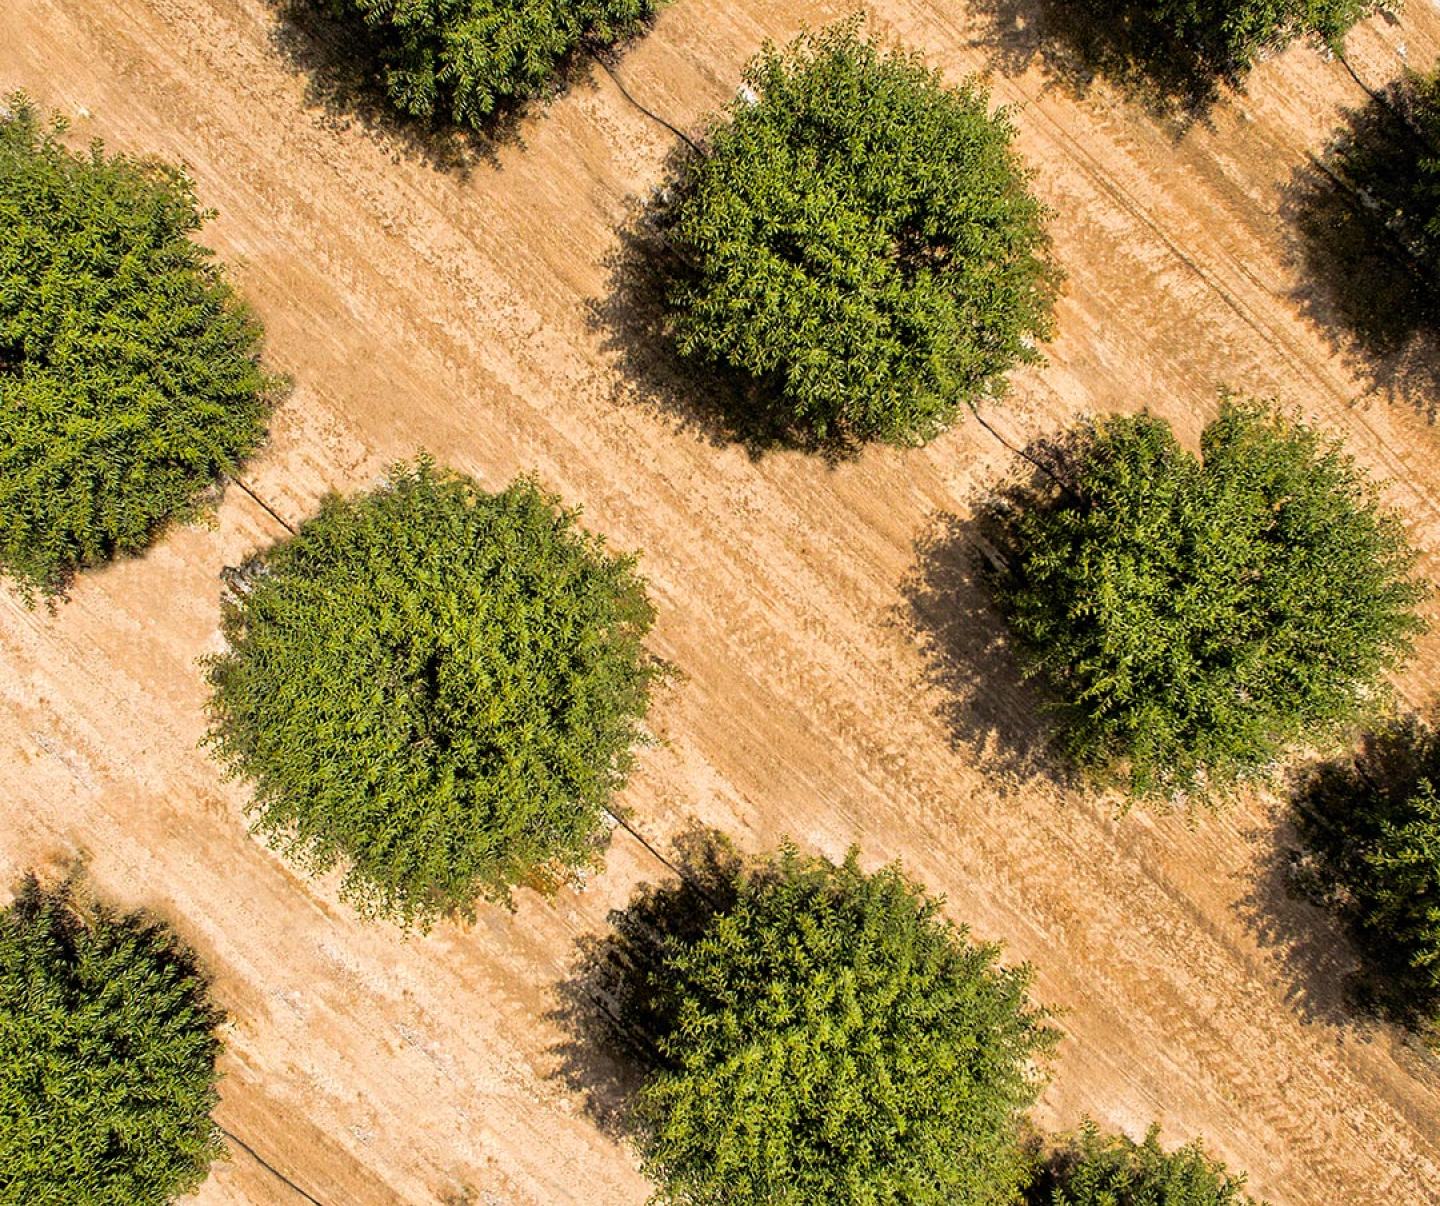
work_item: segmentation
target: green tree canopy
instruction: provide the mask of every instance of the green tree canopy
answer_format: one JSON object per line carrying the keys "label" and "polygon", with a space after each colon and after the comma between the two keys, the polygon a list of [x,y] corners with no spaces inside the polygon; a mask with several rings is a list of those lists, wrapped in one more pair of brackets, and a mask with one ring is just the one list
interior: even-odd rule
{"label": "green tree canopy", "polygon": [[571,56],[581,49],[601,50],[638,31],[659,5],[655,0],[335,0],[340,13],[362,24],[381,66],[386,94],[399,111],[418,118],[447,120],[482,132],[502,109],[518,102],[541,95],[553,87]]}
{"label": "green tree canopy", "polygon": [[1123,1135],[1103,1135],[1094,1123],[1089,1121],[1063,1145],[1029,1197],[1034,1206],[1250,1206],[1252,1200],[1243,1192],[1244,1174],[1232,1174],[1197,1141],[1167,1153],[1159,1144],[1159,1125],[1152,1126],[1140,1144]]}
{"label": "green tree canopy", "polygon": [[1215,99],[1220,85],[1238,86],[1259,57],[1281,49],[1297,38],[1311,36],[1338,51],[1344,36],[1356,22],[1382,6],[1381,0],[1184,0],[1067,0],[1063,17],[1088,60],[1124,83],[1144,83],[1160,97],[1198,106]]}
{"label": "green tree canopy", "polygon": [[73,883],[47,890],[28,877],[14,902],[0,913],[0,1200],[19,1203],[68,1203],[77,1206],[159,1206],[198,1187],[224,1146],[210,1114],[217,1101],[217,1027],[223,1019],[191,954],[167,927],[136,914],[122,915],[78,899]]}
{"label": "green tree canopy", "polygon": [[1150,416],[1103,418],[1080,431],[1064,462],[1065,486],[1047,485],[996,510],[1009,567],[992,578],[997,596],[1030,671],[1049,680],[1069,751],[1089,768],[1114,775],[1141,794],[1216,785],[1267,764],[1290,742],[1317,737],[1359,717],[1376,694],[1382,674],[1401,664],[1422,624],[1412,611],[1426,591],[1411,575],[1414,558],[1398,518],[1382,509],[1371,485],[1336,444],[1258,404],[1228,400],[1202,435],[1203,461],[1181,448],[1168,425]]}
{"label": "green tree canopy", "polygon": [[939,915],[940,906],[894,867],[866,876],[852,853],[842,865],[801,857],[788,847],[776,860],[742,876],[729,899],[695,935],[667,939],[651,975],[661,1063],[641,1091],[642,1152],[663,1200],[688,1203],[999,1203],[1012,1201],[1027,1171],[1018,1136],[1020,1116],[1039,1088],[1035,1060],[1049,1050],[1055,1035],[1027,1000],[1030,969],[997,967],[998,947],[975,944]]}
{"label": "green tree canopy", "polygon": [[1032,341],[1048,333],[1059,276],[1050,263],[1043,208],[1028,190],[1029,175],[1012,148],[1014,131],[1005,110],[991,114],[985,89],[972,82],[950,89],[912,53],[884,52],[848,23],[778,49],[767,46],[745,71],[742,94],[711,127],[708,151],[689,162],[664,223],[683,267],[670,293],[673,328],[681,353],[734,370],[746,380],[747,414],[732,416],[741,429],[764,428],[801,443],[842,444],[875,439],[901,444],[923,443],[951,422],[961,406],[999,391],[1014,364],[1037,360]]}
{"label": "green tree canopy", "polygon": [[1440,1035],[1440,792],[1440,744],[1432,727],[1411,719],[1393,722],[1370,737],[1356,761],[1322,768],[1301,793],[1297,810],[1298,830],[1318,860],[1316,885],[1352,926],[1362,964],[1365,1004],[1433,1036]]}
{"label": "green tree canopy", "polygon": [[230,649],[211,663],[213,745],[230,769],[254,782],[258,831],[317,872],[345,863],[344,895],[364,912],[425,924],[441,913],[468,910],[478,895],[503,898],[511,885],[591,861],[606,829],[606,804],[627,773],[657,667],[641,646],[654,617],[631,558],[611,554],[550,496],[525,479],[494,495],[424,459],[393,467],[388,485],[355,499],[330,498],[295,537],[271,548],[221,621]]}
{"label": "green tree canopy", "polygon": [[149,160],[105,156],[97,143],[85,154],[70,153],[57,139],[65,127],[58,119],[46,126],[24,96],[15,95],[0,123],[0,567],[26,591],[58,592],[75,571],[145,547],[168,521],[195,513],[199,493],[260,443],[276,384],[259,366],[260,327],[231,292],[208,252],[189,238],[202,224],[191,183],[178,168]]}
{"label": "green tree canopy", "polygon": [[1377,317],[1408,327],[1416,324],[1423,313],[1439,324],[1440,302],[1440,67],[1428,74],[1409,73],[1354,115],[1332,146],[1327,160],[1333,172],[1356,192],[1361,204],[1360,221],[1382,227],[1416,282],[1403,314]]}

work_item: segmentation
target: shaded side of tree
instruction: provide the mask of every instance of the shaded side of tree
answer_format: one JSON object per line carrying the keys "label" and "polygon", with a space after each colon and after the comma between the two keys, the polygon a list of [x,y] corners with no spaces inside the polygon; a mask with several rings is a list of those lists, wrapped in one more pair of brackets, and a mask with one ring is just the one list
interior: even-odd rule
{"label": "shaded side of tree", "polygon": [[1358,967],[1348,985],[1353,1006],[1364,1013],[1404,1024],[1435,1040],[1440,1013],[1440,815],[1432,785],[1440,782],[1440,744],[1434,727],[1416,717],[1397,720],[1367,737],[1356,756],[1322,765],[1303,783],[1295,798],[1295,823],[1303,848],[1292,855],[1290,881],[1295,890],[1333,910],[1354,936]]}
{"label": "shaded side of tree", "polygon": [[324,0],[269,0],[277,21],[269,34],[272,47],[305,82],[304,104],[324,112],[329,127],[342,130],[356,123],[440,171],[464,174],[481,161],[494,162],[498,146],[518,140],[516,115],[499,117],[487,138],[400,114],[389,102],[382,85],[379,49],[363,25],[345,20]]}
{"label": "shaded side of tree", "polygon": [[1302,35],[1336,44],[1352,24],[1376,6],[1368,0],[1320,0],[1316,3],[1299,3],[1294,0],[1245,0],[1220,7],[1200,0],[1157,3],[1153,0],[981,0],[979,10],[987,24],[983,37],[1007,74],[1020,74],[1037,60],[1054,83],[1082,97],[1101,75],[1154,114],[1190,121],[1203,116],[1227,91],[1242,89],[1248,71],[1258,59]]}
{"label": "shaded side of tree", "polygon": [[612,43],[583,40],[555,63],[552,76],[538,93],[499,97],[484,119],[470,126],[455,122],[438,109],[426,116],[399,109],[386,87],[387,48],[379,34],[362,20],[346,15],[333,0],[269,0],[278,21],[271,34],[272,45],[306,81],[306,104],[324,111],[332,123],[342,128],[354,121],[393,141],[439,170],[463,174],[484,161],[494,165],[499,148],[521,143],[520,126],[525,116],[588,77],[594,62],[614,63],[649,27],[653,16],[647,15],[624,37]]}
{"label": "shaded side of tree", "polygon": [[1409,76],[1393,83],[1364,106],[1347,114],[1345,123],[1323,155],[1295,171],[1282,208],[1296,232],[1299,259],[1311,282],[1299,299],[1313,321],[1332,332],[1336,345],[1376,388],[1423,411],[1433,422],[1440,397],[1440,76]]}
{"label": "shaded side of tree", "polygon": [[784,412],[764,386],[723,365],[683,357],[676,347],[669,299],[691,270],[670,239],[684,166],[696,153],[683,145],[670,153],[661,177],[665,181],[645,202],[633,201],[619,233],[619,247],[605,260],[608,276],[606,296],[591,303],[588,324],[600,336],[602,349],[616,359],[622,399],[646,408],[670,420],[677,428],[718,448],[738,443],[754,457],[785,448],[844,455],[851,451],[834,446],[824,449],[798,439],[788,426]]}
{"label": "shaded side of tree", "polygon": [[[915,566],[903,587],[908,614],[902,620],[913,633],[925,658],[927,684],[942,691],[941,713],[957,747],[980,757],[993,769],[1022,780],[1042,776],[1064,785],[1075,780],[1073,767],[1055,746],[1043,685],[1025,678],[1004,622],[994,606],[987,579],[1008,566],[1001,515],[1018,497],[1038,488],[1043,476],[1037,469],[1031,482],[1015,482],[980,500],[974,516],[941,515],[917,542]],[[1040,457],[1057,454],[1051,445],[1035,445],[1028,451]]]}
{"label": "shaded side of tree", "polygon": [[562,1076],[571,1090],[581,1094],[594,1121],[616,1137],[635,1134],[637,1125],[631,1114],[634,1097],[646,1079],[665,1065],[658,1041],[673,1028],[673,999],[656,985],[653,974],[671,945],[694,942],[717,916],[734,907],[742,860],[730,841],[717,831],[695,826],[675,840],[679,878],[654,885],[642,884],[626,908],[610,911],[610,929],[604,936],[581,939],[578,958],[558,990],[559,1005],[551,1016],[569,1036],[558,1050]]}

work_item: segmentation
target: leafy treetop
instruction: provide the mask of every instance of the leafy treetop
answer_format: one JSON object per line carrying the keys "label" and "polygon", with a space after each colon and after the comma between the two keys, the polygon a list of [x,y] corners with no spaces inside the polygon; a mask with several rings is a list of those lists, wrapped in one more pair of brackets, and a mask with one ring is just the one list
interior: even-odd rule
{"label": "leafy treetop", "polygon": [[654,617],[631,557],[612,555],[550,496],[525,479],[494,495],[425,460],[393,468],[388,485],[355,499],[330,498],[296,536],[265,552],[255,577],[222,616],[230,650],[211,662],[213,743],[225,764],[254,782],[258,830],[319,872],[346,863],[343,893],[364,911],[425,924],[442,912],[467,911],[479,894],[503,898],[511,885],[591,861],[606,828],[606,802],[626,776],[657,668],[641,646]]}
{"label": "leafy treetop", "polygon": [[189,952],[162,924],[80,902],[71,883],[48,891],[28,877],[15,901],[0,913],[0,1198],[12,1202],[71,1203],[80,1206],[160,1206],[197,1188],[224,1147],[210,1114],[217,1101],[215,1061],[221,1046],[214,1032],[222,1019]]}
{"label": "leafy treetop", "polygon": [[1426,74],[1409,72],[1375,102],[1378,107],[1368,119],[1362,114],[1331,151],[1331,164],[1360,190],[1423,274],[1433,305],[1440,309],[1440,66]]}
{"label": "leafy treetop", "polygon": [[1051,1047],[1055,1035],[1027,1002],[1029,968],[1000,969],[995,945],[977,945],[939,915],[940,905],[893,867],[866,876],[852,853],[841,866],[801,857],[787,847],[777,860],[740,878],[731,901],[694,936],[669,938],[652,973],[661,1065],[641,1091],[642,1152],[663,1200],[688,1203],[997,1203],[1011,1200],[1026,1171],[1017,1136],[1020,1116],[1038,1091],[1033,1061]]}
{"label": "leafy treetop", "polygon": [[178,168],[125,156],[106,158],[97,142],[86,155],[71,153],[57,140],[65,126],[57,119],[46,127],[25,97],[16,94],[0,124],[0,567],[27,592],[58,593],[75,571],[145,547],[168,521],[195,513],[199,493],[260,443],[276,384],[258,365],[260,329],[192,235],[203,222],[190,182]]}
{"label": "leafy treetop", "polygon": [[738,428],[769,431],[799,443],[830,445],[877,439],[899,444],[923,443],[952,421],[959,407],[1000,390],[1011,367],[1038,359],[1032,343],[1049,332],[1058,274],[1049,261],[1044,209],[1028,190],[1029,175],[1012,148],[1014,130],[1004,109],[991,115],[985,90],[973,82],[949,89],[915,54],[885,51],[858,36],[854,22],[801,38],[785,50],[768,47],[747,67],[741,96],[711,128],[709,150],[688,163],[666,224],[683,267],[671,292],[674,330],[681,353],[725,366],[745,377],[755,414],[736,416]]}
{"label": "leafy treetop", "polygon": [[1338,52],[1344,36],[1356,22],[1387,4],[1383,0],[1169,0],[1069,0],[1059,18],[1091,64],[1125,83],[1145,85],[1155,100],[1201,108],[1217,97],[1220,85],[1238,86],[1258,59],[1301,37],[1314,37]]}
{"label": "leafy treetop", "polygon": [[1426,589],[1410,576],[1415,557],[1397,517],[1381,509],[1372,486],[1334,443],[1258,404],[1227,400],[1202,437],[1203,462],[1181,448],[1168,425],[1150,416],[1104,418],[1081,431],[1066,461],[1067,486],[1040,490],[997,512],[1009,569],[994,578],[995,591],[1030,669],[1052,685],[1067,747],[1086,767],[1115,774],[1141,795],[1219,784],[1269,763],[1288,742],[1318,737],[1363,714],[1385,672],[1401,664],[1422,624],[1413,611]]}
{"label": "leafy treetop", "polygon": [[1243,1190],[1245,1176],[1229,1172],[1198,1140],[1168,1153],[1159,1145],[1159,1125],[1153,1125],[1139,1145],[1124,1135],[1103,1135],[1094,1123],[1087,1120],[1081,1130],[1062,1147],[1029,1196],[1035,1206],[1254,1206]]}
{"label": "leafy treetop", "polygon": [[482,132],[505,107],[545,93],[554,85],[570,57],[580,48],[603,49],[638,31],[659,5],[654,0],[337,0],[341,12],[363,22],[383,70],[383,82],[389,99],[401,112],[428,120],[437,118]]}
{"label": "leafy treetop", "polygon": [[1298,830],[1317,859],[1314,885],[1351,923],[1364,970],[1360,979],[1365,1004],[1427,1034],[1432,1041],[1440,1037],[1440,790],[1440,743],[1433,729],[1412,718],[1392,722],[1370,736],[1356,761],[1323,767],[1301,793],[1297,810]]}

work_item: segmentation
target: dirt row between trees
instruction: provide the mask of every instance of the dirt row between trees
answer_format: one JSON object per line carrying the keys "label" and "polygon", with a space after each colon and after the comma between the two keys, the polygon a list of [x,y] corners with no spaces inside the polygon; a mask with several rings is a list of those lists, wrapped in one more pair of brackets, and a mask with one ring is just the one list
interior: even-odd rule
{"label": "dirt row between trees", "polygon": [[[1289,832],[1261,799],[1189,827],[1063,787],[1048,770],[1034,692],[1020,684],[972,576],[966,522],[976,495],[1016,463],[1000,442],[972,421],[920,452],[875,451],[834,468],[793,453],[756,459],[711,437],[695,384],[678,375],[612,281],[619,229],[660,179],[676,138],[597,70],[487,161],[442,166],[425,147],[365,124],[329,84],[315,43],[261,0],[8,0],[0,80],[76,117],[74,136],[185,160],[220,217],[206,233],[268,325],[270,361],[297,381],[242,489],[227,490],[213,528],[175,531],[145,558],[87,576],[55,616],[0,601],[0,755],[7,767],[0,874],[86,854],[94,881],[122,904],[153,906],[210,960],[230,1026],[220,1121],[242,1144],[200,1192],[204,1202],[643,1202],[647,1190],[612,1123],[627,1081],[566,1027],[562,991],[581,941],[664,867],[639,840],[618,832],[604,874],[587,886],[403,942],[391,928],[366,926],[246,835],[241,787],[223,783],[198,742],[205,728],[199,657],[216,649],[220,572],[304,517],[324,491],[369,486],[389,461],[423,447],[494,486],[532,468],[621,548],[639,547],[660,615],[654,649],[684,672],[651,714],[657,737],[623,799],[637,833],[665,854],[695,824],[719,826],[752,850],[788,836],[834,857],[859,840],[868,865],[898,857],[982,936],[1037,965],[1039,998],[1063,1009],[1067,1036],[1037,1121],[1069,1127],[1084,1113],[1137,1134],[1156,1115],[1173,1141],[1201,1133],[1276,1204],[1440,1201],[1440,1075],[1392,1031],[1359,1025],[1343,1011],[1344,942],[1323,914],[1285,897],[1281,868]],[[1050,432],[1086,410],[1153,408],[1194,441],[1224,383],[1281,396],[1349,442],[1407,512],[1430,575],[1440,577],[1440,438],[1419,413],[1440,391],[1423,356],[1375,372],[1335,343],[1283,216],[1295,172],[1364,93],[1341,67],[1301,47],[1256,72],[1249,93],[1182,138],[1099,88],[1083,101],[1052,87],[1014,8],[990,13],[943,0],[884,0],[871,8],[877,28],[921,49],[951,76],[998,63],[997,97],[1023,106],[1016,118],[1070,278],[1048,367],[1019,376],[1010,403],[985,415],[1013,443]],[[631,97],[686,132],[733,92],[740,67],[761,41],[845,14],[840,4],[678,0],[615,69]],[[1413,0],[1398,27],[1375,21],[1352,36],[1350,62],[1372,88],[1440,53],[1440,9]],[[1440,696],[1440,633],[1427,638],[1401,689],[1416,704]]]}

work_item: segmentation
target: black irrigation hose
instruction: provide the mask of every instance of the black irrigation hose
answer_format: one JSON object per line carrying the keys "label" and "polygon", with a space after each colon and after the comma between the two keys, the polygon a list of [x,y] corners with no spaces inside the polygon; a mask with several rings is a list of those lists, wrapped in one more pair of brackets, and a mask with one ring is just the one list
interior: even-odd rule
{"label": "black irrigation hose", "polygon": [[1025,448],[1015,445],[998,431],[980,415],[978,408],[974,403],[970,403],[969,408],[974,419],[1001,444],[1011,452],[1025,460],[1049,478],[1074,500],[1083,503],[1084,499],[1076,489],[1050,466],[1044,463]]}
{"label": "black irrigation hose", "polygon": [[1378,92],[1373,89],[1361,78],[1347,58],[1342,53],[1336,53],[1335,57],[1343,66],[1354,82],[1377,104],[1389,111],[1424,150],[1436,155],[1440,155],[1440,148],[1435,145],[1423,130],[1417,128],[1410,116],[1394,103],[1387,94],[1389,90]]}
{"label": "black irrigation hose", "polygon": [[636,100],[621,81],[611,66],[601,58],[596,60],[600,67],[607,74],[621,94],[630,104],[643,114],[664,127],[687,144],[698,154],[704,154],[699,144],[677,127]]}
{"label": "black irrigation hose", "polygon": [[262,1157],[247,1143],[227,1128],[217,1123],[216,1126],[225,1137],[248,1154],[254,1161],[291,1189],[296,1195],[314,1206],[325,1206],[325,1204],[298,1185],[282,1172]]}
{"label": "black irrigation hose", "polygon": [[243,480],[233,474],[225,473],[224,477],[236,485],[269,515],[292,535],[297,534],[297,529],[280,515],[271,505],[262,498]]}

